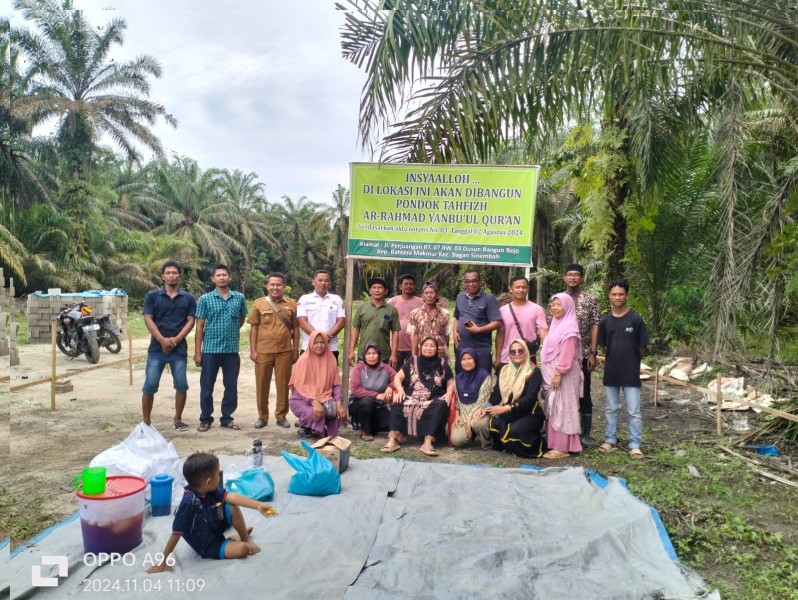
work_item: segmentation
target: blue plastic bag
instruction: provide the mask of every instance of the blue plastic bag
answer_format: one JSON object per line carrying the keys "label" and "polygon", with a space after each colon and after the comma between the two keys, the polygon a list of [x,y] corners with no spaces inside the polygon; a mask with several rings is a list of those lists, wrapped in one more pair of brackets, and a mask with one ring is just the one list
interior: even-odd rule
{"label": "blue plastic bag", "polygon": [[230,492],[239,494],[258,501],[268,501],[272,499],[274,494],[274,483],[272,477],[264,470],[260,468],[250,468],[241,472],[237,478],[231,479],[225,482],[226,489]]}
{"label": "blue plastic bag", "polygon": [[325,496],[340,493],[341,485],[340,475],[330,461],[321,455],[303,439],[302,444],[309,456],[305,459],[291,454],[284,450],[281,453],[285,460],[296,472],[289,481],[288,492],[293,494],[313,496]]}

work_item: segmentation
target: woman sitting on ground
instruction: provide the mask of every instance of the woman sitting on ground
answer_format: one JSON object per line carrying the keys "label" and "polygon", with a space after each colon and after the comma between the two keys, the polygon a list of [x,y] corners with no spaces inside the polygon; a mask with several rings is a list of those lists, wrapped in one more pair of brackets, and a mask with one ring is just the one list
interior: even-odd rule
{"label": "woman sitting on ground", "polygon": [[350,395],[349,412],[352,421],[359,423],[361,429],[360,438],[365,441],[372,441],[376,433],[389,430],[390,402],[393,390],[392,385],[396,373],[392,367],[381,362],[379,345],[373,342],[368,342],[362,350],[361,357],[350,376]]}
{"label": "woman sitting on ground", "polygon": [[[541,371],[531,362],[526,342],[521,339],[516,339],[510,344],[509,351],[510,362],[500,368],[496,384],[493,391],[488,408],[481,409],[473,415],[472,425],[479,440],[489,436],[494,450],[506,451],[523,458],[538,458],[543,455],[544,447],[541,434],[545,416],[538,397],[542,383]],[[489,417],[487,424],[480,418],[486,413]]]}
{"label": "woman sitting on ground", "polygon": [[[456,415],[450,434],[450,440],[453,446],[461,447],[470,443],[475,437],[474,421],[473,417],[490,399],[493,388],[493,379],[487,371],[477,368],[475,350],[465,347],[460,350],[461,371],[455,375],[456,408]],[[490,446],[490,439],[487,434],[479,440],[483,448]],[[486,433],[488,417],[483,411],[481,419],[485,422],[480,430]]]}
{"label": "woman sitting on ground", "polygon": [[568,457],[571,452],[581,452],[579,409],[579,401],[583,385],[581,340],[574,302],[569,294],[559,293],[552,297],[550,304],[552,319],[548,334],[543,343],[541,354],[541,364],[544,382],[545,408],[547,419],[547,446],[551,449],[543,457],[549,459],[559,459]]}
{"label": "woman sitting on ground", "polygon": [[[316,436],[321,437],[337,435],[339,427],[347,419],[342,400],[342,388],[337,362],[328,345],[326,335],[320,331],[313,331],[309,337],[308,349],[295,363],[289,383],[290,395],[289,406],[292,413],[299,418],[300,436],[305,437]],[[327,411],[324,405],[330,401],[334,401],[327,405]]]}
{"label": "woman sitting on ground", "polygon": [[382,449],[383,453],[398,451],[404,434],[422,437],[424,441],[419,451],[428,456],[437,456],[434,446],[436,440],[445,438],[445,429],[449,408],[449,403],[453,401],[454,389],[454,377],[450,366],[438,354],[438,345],[434,337],[427,337],[421,342],[420,355],[409,358],[394,379],[394,391],[391,408],[389,440]]}

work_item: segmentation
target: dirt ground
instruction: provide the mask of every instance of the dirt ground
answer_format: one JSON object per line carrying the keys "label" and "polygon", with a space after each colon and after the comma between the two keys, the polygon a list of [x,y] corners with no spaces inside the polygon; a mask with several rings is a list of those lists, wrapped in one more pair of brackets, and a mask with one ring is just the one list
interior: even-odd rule
{"label": "dirt ground", "polygon": [[[36,505],[39,524],[57,522],[77,510],[71,479],[100,452],[124,439],[141,419],[140,402],[145,363],[142,359],[134,365],[132,387],[127,363],[72,376],[73,391],[56,395],[57,409],[50,411],[50,385],[46,383],[8,394],[11,430],[8,478],[12,498],[24,512],[26,504]],[[257,431],[253,426],[257,418],[254,402],[254,370],[251,362],[243,355],[239,381],[239,406],[234,418],[242,425],[242,431],[233,431],[215,426],[205,433],[196,432],[199,413],[199,369],[190,366],[188,374],[190,389],[183,420],[190,425],[189,431],[181,433],[173,430],[173,398],[170,377],[165,373],[154,406],[152,423],[183,456],[197,450],[231,454],[244,454],[256,438],[263,439],[266,454],[276,454],[285,448],[295,452],[301,451],[297,428],[278,428],[272,419],[266,428]],[[652,407],[652,385],[645,385],[643,391],[646,432],[644,451],[657,444],[675,441],[713,442],[714,416],[687,391],[670,387],[662,390],[660,408]],[[395,456],[413,459],[517,466],[530,461],[488,450],[442,451],[440,457],[432,459],[422,456],[411,441]],[[12,369],[11,387],[49,375],[51,350],[45,345],[21,346],[21,366]],[[379,457],[385,433],[369,444],[359,440],[358,433],[346,427],[341,433],[354,441],[353,455],[360,458]],[[603,393],[599,376],[593,378],[594,416],[594,437],[601,437],[603,430]],[[57,369],[59,373],[90,366],[83,357],[72,360],[57,352]],[[564,461],[568,464],[591,466],[593,451]],[[126,357],[126,343],[121,355],[112,355],[103,349],[100,364]],[[134,340],[134,355],[146,352],[147,339]],[[42,529],[31,523],[30,536]],[[219,376],[217,399],[223,386]],[[13,546],[24,540],[12,539]],[[625,437],[625,425],[619,432]]]}

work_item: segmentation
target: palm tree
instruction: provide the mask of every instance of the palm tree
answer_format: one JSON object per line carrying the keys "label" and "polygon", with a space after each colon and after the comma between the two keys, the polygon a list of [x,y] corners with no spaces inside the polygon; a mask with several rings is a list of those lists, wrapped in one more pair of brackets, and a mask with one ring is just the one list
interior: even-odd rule
{"label": "palm tree", "polygon": [[336,189],[332,194],[333,204],[330,212],[332,219],[332,232],[328,250],[332,258],[335,271],[336,279],[340,281],[346,275],[346,256],[348,252],[348,238],[350,203],[350,193],[348,189],[339,184]]}
{"label": "palm tree", "polygon": [[62,4],[55,0],[15,0],[14,7],[23,12],[24,17],[37,25],[40,34],[29,33],[21,38],[20,45],[30,57],[37,72],[32,90],[37,101],[29,108],[40,117],[56,117],[58,121],[58,140],[73,176],[78,178],[92,161],[94,151],[102,135],[107,135],[133,160],[141,159],[135,143],[141,143],[160,157],[163,153],[160,143],[150,128],[160,117],[173,127],[178,123],[162,105],[148,100],[150,88],[149,78],[162,76],[161,66],[153,57],[144,54],[128,62],[116,62],[108,57],[114,45],[124,43],[125,20],[114,19],[101,28],[96,28],[86,21],[80,11],[70,9],[68,0]]}
{"label": "palm tree", "polygon": [[149,185],[132,193],[129,202],[132,210],[140,209],[156,224],[152,231],[154,235],[169,234],[191,240],[206,259],[219,262],[229,262],[234,253],[244,254],[245,248],[235,237],[244,219],[238,206],[226,198],[222,192],[221,172],[215,169],[202,170],[194,160],[186,157],[176,157],[172,164],[159,164],[151,174],[152,180]]}
{"label": "palm tree", "polygon": [[[364,143],[371,143],[374,132],[386,126],[394,131],[383,140],[383,157],[395,161],[481,162],[517,135],[550,134],[569,119],[597,119],[603,134],[616,137],[618,162],[605,172],[603,211],[614,229],[606,247],[609,276],[622,273],[629,216],[658,197],[662,177],[677,171],[678,134],[695,125],[708,102],[722,104],[730,72],[761,87],[762,79],[792,98],[798,97],[798,19],[787,2],[711,1],[706,3],[643,1],[630,6],[604,0],[571,3],[560,0],[537,2],[455,0],[444,3],[428,3],[422,11],[414,1],[351,0],[343,35],[344,56],[368,71],[361,102],[361,134]],[[399,123],[392,124],[393,114],[407,114]]]}
{"label": "palm tree", "polygon": [[287,196],[282,196],[282,202],[272,204],[268,216],[275,238],[280,240],[280,260],[284,266],[286,273],[293,285],[303,284],[311,279],[313,271],[318,268],[329,267],[329,257],[328,248],[330,232],[329,222],[331,215],[330,210],[321,204],[309,201],[304,195],[296,202]]}

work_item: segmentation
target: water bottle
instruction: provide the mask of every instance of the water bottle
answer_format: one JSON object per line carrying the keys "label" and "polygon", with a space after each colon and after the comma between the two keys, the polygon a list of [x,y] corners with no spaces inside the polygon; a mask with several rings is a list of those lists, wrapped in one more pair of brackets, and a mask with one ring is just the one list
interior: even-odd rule
{"label": "water bottle", "polygon": [[256,438],[253,442],[251,451],[252,457],[252,461],[253,467],[258,468],[263,468],[263,454],[262,441]]}

